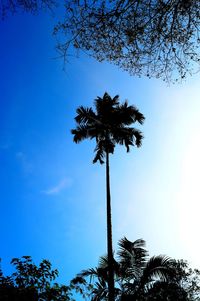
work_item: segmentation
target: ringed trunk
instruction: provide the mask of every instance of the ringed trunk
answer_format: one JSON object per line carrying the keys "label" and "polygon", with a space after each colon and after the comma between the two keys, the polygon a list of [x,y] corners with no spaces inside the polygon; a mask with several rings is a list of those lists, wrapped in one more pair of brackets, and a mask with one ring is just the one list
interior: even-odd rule
{"label": "ringed trunk", "polygon": [[115,300],[114,285],[114,265],[113,267],[114,262],[113,258],[112,239],[112,228],[111,209],[111,204],[110,185],[110,181],[109,162],[109,154],[110,153],[106,152],[106,186],[107,206],[107,243],[108,263],[108,299],[109,301],[113,301]]}

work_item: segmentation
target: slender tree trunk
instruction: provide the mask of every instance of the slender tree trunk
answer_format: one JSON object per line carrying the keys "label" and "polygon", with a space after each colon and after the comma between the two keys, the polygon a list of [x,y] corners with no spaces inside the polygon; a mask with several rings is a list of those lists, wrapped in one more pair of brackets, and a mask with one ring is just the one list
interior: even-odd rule
{"label": "slender tree trunk", "polygon": [[112,239],[112,229],[111,210],[111,205],[110,186],[110,182],[109,163],[109,154],[110,153],[106,152],[106,184],[107,204],[107,242],[108,262],[108,286],[109,296],[108,300],[110,301],[114,301],[115,300],[114,287],[114,269],[113,265],[114,261],[113,258]]}

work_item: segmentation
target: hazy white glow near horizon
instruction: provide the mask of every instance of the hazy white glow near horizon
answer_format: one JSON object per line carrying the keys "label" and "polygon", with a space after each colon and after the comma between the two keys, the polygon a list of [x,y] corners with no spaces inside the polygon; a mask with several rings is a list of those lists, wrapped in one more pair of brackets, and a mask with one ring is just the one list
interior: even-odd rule
{"label": "hazy white glow near horizon", "polygon": [[[135,174],[131,166],[137,169],[137,162],[133,155],[131,163],[127,166],[127,170],[125,182],[121,186],[127,186],[125,196],[121,193],[118,204],[119,208],[117,214],[117,228],[121,236],[125,233],[130,238],[135,228],[143,237],[147,242],[147,247],[149,247],[153,256],[155,253],[155,246],[162,253],[166,253],[171,256],[188,260],[193,266],[200,267],[200,262],[199,255],[200,241],[199,237],[200,223],[199,213],[200,211],[200,179],[199,175],[200,171],[200,89],[198,79],[190,84],[185,84],[175,87],[160,89],[156,97],[157,107],[159,107],[159,112],[162,116],[161,121],[157,120],[158,128],[154,127],[154,132],[148,133],[148,124],[145,133],[144,149],[151,144],[152,152],[142,168],[142,175]],[[125,203],[120,204],[120,200],[124,197]],[[119,220],[122,215],[127,217],[121,221]],[[125,184],[128,177],[129,179],[129,185]],[[116,191],[116,199],[120,192]],[[158,137],[153,140],[155,133]],[[135,186],[137,191],[133,190]],[[155,111],[153,115],[155,119]],[[143,151],[142,148],[138,152]],[[143,154],[140,155],[144,158]]]}

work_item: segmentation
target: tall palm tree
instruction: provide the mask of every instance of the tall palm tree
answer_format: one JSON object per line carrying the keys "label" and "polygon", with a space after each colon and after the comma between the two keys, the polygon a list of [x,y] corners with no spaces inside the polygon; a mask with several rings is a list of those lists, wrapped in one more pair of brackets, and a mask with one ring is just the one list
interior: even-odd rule
{"label": "tall palm tree", "polygon": [[[175,272],[173,261],[168,257],[163,255],[148,257],[148,253],[145,248],[145,241],[141,239],[132,242],[125,238],[122,238],[119,242],[118,260],[114,260],[115,291],[116,299],[120,301],[134,301],[143,300],[143,297],[156,285],[168,284],[173,277]],[[78,274],[77,277],[72,280],[72,284],[76,284],[78,288],[79,285],[83,287],[81,292],[83,292],[85,287],[87,292],[88,288],[90,292],[91,301],[104,301],[108,300],[109,293],[108,282],[108,256],[100,257],[100,258],[98,267],[85,270]],[[92,278],[94,281],[92,286],[86,286],[88,277],[90,283]]]}
{"label": "tall palm tree", "polygon": [[77,127],[71,131],[74,136],[74,142],[78,143],[85,139],[96,139],[95,156],[92,163],[100,162],[100,164],[104,164],[104,157],[106,160],[106,184],[107,206],[107,243],[109,278],[108,276],[109,301],[114,301],[114,280],[113,263],[112,236],[111,204],[109,162],[109,154],[113,154],[116,144],[125,145],[127,152],[129,152],[131,146],[136,146],[140,148],[143,136],[141,132],[137,129],[129,126],[136,122],[143,123],[144,117],[135,106],[129,106],[127,100],[122,104],[119,103],[119,97],[118,95],[112,98],[105,92],[103,98],[97,97],[94,102],[95,107],[95,111],[91,108],[80,106],[77,110],[77,115],[75,119]]}

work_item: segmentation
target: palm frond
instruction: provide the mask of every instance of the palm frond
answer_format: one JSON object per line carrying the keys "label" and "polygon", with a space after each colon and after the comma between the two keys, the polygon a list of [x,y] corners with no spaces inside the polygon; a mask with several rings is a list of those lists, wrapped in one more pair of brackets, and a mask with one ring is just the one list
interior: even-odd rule
{"label": "palm frond", "polygon": [[125,295],[134,296],[136,296],[132,299],[135,300],[134,298],[139,298],[141,292],[148,291],[152,286],[155,282],[163,281],[167,281],[172,274],[173,276],[174,271],[172,267],[172,260],[168,257],[162,255],[158,256],[154,256],[147,262],[145,264],[141,269],[141,272],[139,277],[131,280],[130,276],[126,278],[126,282],[123,285],[123,290],[125,293]]}
{"label": "palm frond", "polygon": [[138,148],[139,147],[142,145],[143,136],[141,132],[137,129],[129,127],[130,128],[124,127],[116,127],[113,131],[112,133],[114,142],[125,146],[128,153],[130,149],[130,146],[134,146],[135,144]]}
{"label": "palm frond", "polygon": [[[108,282],[101,278],[99,278],[97,283],[96,281],[93,287],[93,288],[91,296],[92,295],[91,301],[97,301],[108,300]],[[115,287],[114,289],[115,291],[115,296],[117,300],[119,295],[120,296],[121,295],[121,291],[120,289]]]}
{"label": "palm frond", "polygon": [[162,255],[158,255],[160,256],[154,256],[150,258],[145,267],[143,271],[143,274],[141,278],[141,283],[144,284],[148,282],[149,281],[157,279],[164,281],[165,281],[174,273],[173,264],[172,266],[173,261],[169,257]]}
{"label": "palm frond", "polygon": [[129,146],[134,145],[134,141],[133,137],[132,130],[131,128],[115,127],[112,133],[114,142],[121,145],[125,145],[127,150],[128,153],[129,151]]}
{"label": "palm frond", "polygon": [[133,117],[134,115],[134,122],[139,122],[137,123],[143,124],[145,120],[145,118],[143,114],[134,106],[132,106],[134,105],[130,106],[130,110],[132,114]]}
{"label": "palm frond", "polygon": [[129,106],[127,101],[126,100],[123,104],[119,105],[115,111],[115,115],[116,123],[120,124],[123,126],[127,126],[133,123],[138,122],[142,125],[145,119],[144,115],[134,106],[132,105]]}
{"label": "palm frond", "polygon": [[142,259],[147,257],[148,253],[145,248],[146,244],[145,240],[141,239],[136,240],[133,242],[130,241],[125,237],[118,241],[119,249],[118,254],[120,258],[123,258],[126,253],[127,255],[127,253],[131,255]]}
{"label": "palm frond", "polygon": [[70,281],[70,285],[74,286],[73,285],[81,284],[85,285],[87,283],[85,279],[83,278],[85,277],[83,277],[79,275],[80,276],[77,276]]}
{"label": "palm frond", "polygon": [[74,136],[73,140],[75,143],[79,143],[83,140],[89,137],[89,130],[88,126],[84,125],[80,125],[79,127],[78,125],[76,129],[72,129],[71,132]]}
{"label": "palm frond", "polygon": [[84,270],[80,272],[77,276],[80,277],[86,277],[90,276],[94,277],[98,277],[98,268],[89,268],[91,269]]}
{"label": "palm frond", "polygon": [[124,238],[119,241],[119,249],[118,254],[120,266],[121,277],[127,281],[133,280],[134,278],[135,282],[141,275],[142,270],[144,267],[146,263],[148,253],[144,247],[145,247],[145,241],[141,239],[137,240],[134,242],[129,241],[125,236]]}
{"label": "palm frond", "polygon": [[110,121],[112,117],[113,112],[116,110],[116,107],[119,103],[118,98],[119,100],[119,96],[117,95],[113,98],[106,92],[103,96],[103,98],[99,97],[96,98],[94,102],[97,113],[97,114],[102,122]]}
{"label": "palm frond", "polygon": [[125,144],[124,142],[127,152],[131,151],[130,150],[130,147],[128,147],[133,145],[133,142],[129,139],[125,139]]}
{"label": "palm frond", "polygon": [[97,265],[101,268],[105,268],[103,269],[108,268],[108,255],[103,255],[105,256],[100,256],[99,260],[99,264]]}
{"label": "palm frond", "polygon": [[135,142],[134,140],[135,143],[134,144],[138,147],[140,147],[142,144],[143,137],[142,132],[137,129],[133,128],[130,130],[132,130],[132,134],[134,138]]}
{"label": "palm frond", "polygon": [[[99,259],[99,268],[102,269],[108,273],[108,255],[104,255],[106,256],[101,256]],[[113,268],[115,276],[118,277],[120,274],[120,265],[114,258],[113,256]]]}
{"label": "palm frond", "polygon": [[101,139],[100,137],[99,141],[97,138],[97,143],[95,149],[96,154],[93,160],[93,163],[97,163],[95,162],[99,161],[101,165],[102,164],[104,163],[104,158],[106,153],[113,153],[114,151],[115,145],[111,139]]}
{"label": "palm frond", "polygon": [[138,279],[133,279],[135,280],[131,282],[131,281],[126,282],[121,285],[122,292],[126,292],[126,296],[128,294],[133,294],[137,291],[139,286],[139,282]]}
{"label": "palm frond", "polygon": [[95,162],[99,161],[101,165],[102,164],[104,163],[104,160],[103,160],[105,156],[105,154],[104,150],[103,150],[99,148],[98,150],[98,143],[96,149],[95,147],[96,154],[93,160],[93,163],[97,163]]}
{"label": "palm frond", "polygon": [[76,122],[81,125],[83,125],[81,124],[87,125],[89,122],[90,124],[96,122],[97,118],[96,114],[94,112],[91,108],[81,106],[79,107],[78,107],[76,111],[77,115],[75,118]]}
{"label": "palm frond", "polygon": [[119,105],[119,95],[116,95],[116,96],[112,98],[106,91],[103,96],[103,97],[102,101],[106,103],[110,104],[111,107],[115,107],[115,106]]}
{"label": "palm frond", "polygon": [[119,105],[119,95],[118,95],[114,96],[115,97],[111,100],[113,101],[113,105]]}
{"label": "palm frond", "polygon": [[98,301],[107,300],[108,294],[108,290],[107,286],[105,282],[97,282],[96,281],[95,286],[92,292],[92,297],[91,301]]}

